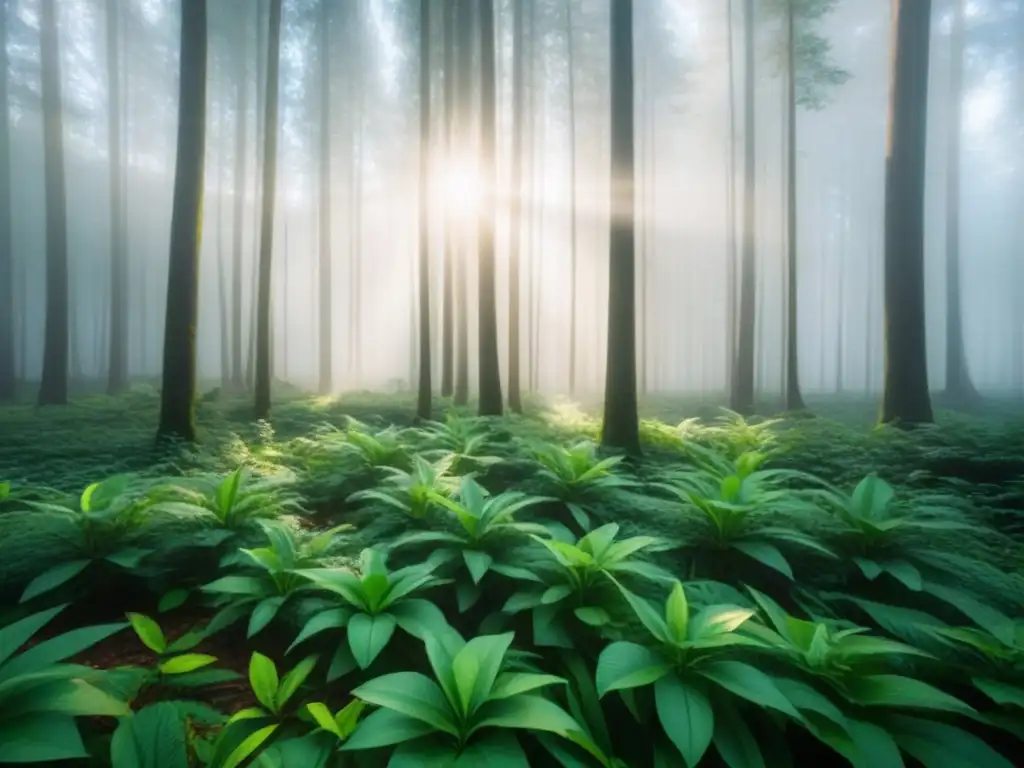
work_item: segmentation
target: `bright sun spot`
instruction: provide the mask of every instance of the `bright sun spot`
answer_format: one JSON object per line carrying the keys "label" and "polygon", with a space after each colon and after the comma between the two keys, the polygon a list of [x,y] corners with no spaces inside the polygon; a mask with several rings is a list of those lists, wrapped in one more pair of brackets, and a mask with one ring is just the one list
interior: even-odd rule
{"label": "bright sun spot", "polygon": [[477,170],[473,165],[465,161],[457,161],[449,164],[444,168],[439,179],[441,188],[439,191],[442,197],[444,205],[449,212],[460,215],[470,215],[475,213],[479,208],[484,191],[484,186]]}

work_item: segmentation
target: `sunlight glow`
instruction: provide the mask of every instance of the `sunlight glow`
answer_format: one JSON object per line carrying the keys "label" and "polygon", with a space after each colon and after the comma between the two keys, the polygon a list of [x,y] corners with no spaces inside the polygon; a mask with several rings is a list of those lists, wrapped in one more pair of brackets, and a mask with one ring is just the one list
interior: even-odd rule
{"label": "sunlight glow", "polygon": [[445,167],[439,180],[440,188],[439,192],[444,206],[449,213],[461,216],[473,216],[479,211],[481,200],[485,192],[483,181],[474,165],[466,161],[456,161]]}

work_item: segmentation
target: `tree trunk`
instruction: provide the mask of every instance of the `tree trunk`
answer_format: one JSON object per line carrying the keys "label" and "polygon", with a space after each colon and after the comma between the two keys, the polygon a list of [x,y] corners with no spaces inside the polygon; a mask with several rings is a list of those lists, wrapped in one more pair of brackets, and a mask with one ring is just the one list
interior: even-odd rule
{"label": "tree trunk", "polygon": [[931,23],[931,0],[894,0],[894,25],[886,174],[885,225],[885,278],[886,350],[885,379],[881,420],[907,426],[933,421],[928,382],[925,324],[924,259],[924,208],[928,70]]}
{"label": "tree trunk", "polygon": [[247,177],[246,151],[247,141],[248,79],[246,26],[239,22],[236,54],[238,69],[235,76],[236,92],[236,126],[234,184],[235,201],[233,227],[232,280],[232,321],[231,384],[237,392],[245,388],[242,354],[243,346],[242,320],[243,314],[243,230]]}
{"label": "tree trunk", "polygon": [[40,48],[43,125],[46,220],[46,318],[42,378],[38,396],[38,405],[66,405],[68,398],[69,332],[69,307],[70,303],[66,217],[66,200],[63,134],[60,52],[56,0],[42,0],[40,18]]}
{"label": "tree trunk", "polygon": [[[227,230],[223,213],[225,190],[223,181],[224,173],[224,162],[218,157],[217,166],[217,202],[216,209],[217,233],[217,270],[220,329],[221,388],[226,391],[230,386],[231,364],[231,348],[229,318],[228,285],[226,263],[225,234]],[[222,150],[222,157],[226,157],[227,153],[225,146]]]}
{"label": "tree trunk", "polygon": [[501,416],[503,411],[498,344],[495,276],[495,234],[497,166],[496,145],[496,96],[494,0],[481,0],[479,7],[479,29],[481,37],[481,115],[480,126],[481,182],[483,189],[483,199],[479,217],[478,314],[478,346],[479,416]]}
{"label": "tree trunk", "polygon": [[744,205],[738,334],[731,386],[730,408],[740,414],[751,415],[755,408],[754,400],[756,313],[756,269],[755,260],[756,238],[756,177],[755,66],[755,21],[753,0],[745,0],[744,9]]}
{"label": "tree trunk", "polygon": [[578,286],[578,233],[576,196],[577,190],[575,66],[572,4],[575,0],[566,0],[566,27],[569,106],[569,156],[570,172],[569,176],[570,214],[570,335],[568,367],[569,371],[569,395],[575,395],[577,386]]}
{"label": "tree trunk", "polygon": [[320,0],[320,96],[321,112],[320,119],[318,232],[319,236],[318,263],[319,338],[318,369],[319,373],[318,390],[320,395],[330,395],[333,385],[333,337],[332,294],[333,283],[331,249],[331,89],[330,0]]}
{"label": "tree trunk", "polygon": [[523,53],[524,19],[522,3],[513,3],[512,100],[512,161],[509,262],[509,382],[508,387],[509,407],[515,413],[522,413],[521,382],[521,300],[520,295],[521,261],[520,256],[523,219],[522,211],[523,177],[523,117],[524,95],[524,57]]}
{"label": "tree trunk", "polygon": [[157,439],[178,438],[191,442],[195,441],[196,336],[204,174],[207,46],[207,0],[182,0],[178,134],[167,292],[160,418]]}
{"label": "tree trunk", "polygon": [[110,234],[111,256],[110,291],[110,334],[107,394],[118,395],[126,389],[128,384],[127,360],[129,339],[127,322],[128,306],[127,272],[128,268],[124,236],[123,208],[121,202],[122,162],[120,102],[119,0],[106,0],[107,69],[108,73],[108,147],[110,178]]}
{"label": "tree trunk", "polygon": [[608,345],[607,349],[604,418],[601,440],[602,445],[636,454],[640,453],[636,365],[635,227],[634,212],[635,205],[633,51],[633,0],[611,0],[611,218],[609,266]]}
{"label": "tree trunk", "polygon": [[271,403],[271,331],[272,261],[276,197],[279,75],[282,5],[284,0],[270,0],[266,87],[264,102],[261,219],[256,336],[255,387],[255,417],[260,420],[269,418]]}
{"label": "tree trunk", "polygon": [[786,148],[787,166],[787,218],[786,222],[787,260],[787,322],[785,398],[785,408],[789,411],[805,410],[806,406],[803,400],[799,384],[798,327],[798,277],[797,176],[797,126],[795,36],[795,0],[788,0],[786,11],[787,51],[787,144]]}
{"label": "tree trunk", "polygon": [[15,277],[11,220],[10,151],[9,100],[8,95],[9,66],[7,50],[7,26],[8,0],[0,0],[0,403],[14,401],[16,393],[16,352]]}
{"label": "tree trunk", "polygon": [[429,244],[430,240],[428,192],[430,169],[430,79],[431,75],[430,56],[430,0],[420,0],[420,60],[419,87],[420,111],[419,191],[418,200],[419,215],[418,274],[419,348],[417,419],[430,420],[432,407],[431,356]]}
{"label": "tree trunk", "polygon": [[[456,267],[455,271],[456,332],[455,380],[453,402],[457,406],[467,405],[469,398],[469,335],[468,296],[465,233],[460,231],[461,248],[455,255]],[[471,126],[472,96],[472,81],[470,71],[472,63],[472,6],[470,0],[460,0],[457,15],[458,40],[456,48],[458,80],[458,104],[460,140],[468,147]]]}
{"label": "tree trunk", "polygon": [[[444,249],[442,313],[441,364],[442,369],[441,392],[442,397],[451,397],[453,393],[454,357],[454,240],[452,231],[453,223],[451,216],[446,207],[444,225]],[[443,63],[445,139],[447,162],[452,162],[454,145],[453,134],[455,122],[455,58],[456,0],[445,0],[443,21],[444,39],[444,59]]]}
{"label": "tree trunk", "polygon": [[965,0],[953,0],[953,23],[951,33],[950,113],[948,127],[946,203],[946,296],[947,302],[946,325],[946,395],[951,403],[968,407],[980,397],[971,378],[967,362],[963,336],[960,255],[961,161],[961,149],[964,52],[964,28]]}

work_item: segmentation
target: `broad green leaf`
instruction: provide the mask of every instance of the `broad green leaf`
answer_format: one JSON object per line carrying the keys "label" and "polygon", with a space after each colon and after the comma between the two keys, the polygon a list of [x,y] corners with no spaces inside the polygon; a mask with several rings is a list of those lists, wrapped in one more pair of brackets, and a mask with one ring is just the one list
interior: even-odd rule
{"label": "broad green leaf", "polygon": [[375,678],[357,687],[352,693],[359,698],[371,704],[389,709],[427,724],[433,729],[458,737],[458,727],[448,702],[441,688],[426,676],[416,672],[398,672]]}
{"label": "broad green leaf", "polygon": [[689,608],[686,598],[685,592],[681,583],[676,581],[666,602],[665,614],[667,627],[672,638],[676,643],[681,644],[687,639],[687,632],[689,617]]}
{"label": "broad green leaf", "polygon": [[247,632],[247,636],[249,639],[266,627],[275,617],[286,600],[286,596],[279,595],[261,600],[254,608],[249,621]]}
{"label": "broad green leaf", "polygon": [[572,587],[565,585],[558,585],[547,588],[541,596],[540,602],[545,605],[551,605],[561,601],[569,596],[573,593]]}
{"label": "broad green leaf", "polygon": [[977,688],[996,703],[1002,706],[1013,706],[1024,708],[1024,687],[1012,685],[998,681],[984,678],[975,677],[971,680]]}
{"label": "broad green leaf", "polygon": [[306,705],[307,710],[319,727],[332,733],[342,739],[340,731],[336,722],[328,707],[324,704],[320,702],[311,702]]}
{"label": "broad green leaf", "polygon": [[50,591],[64,584],[82,572],[93,560],[81,559],[71,561],[49,568],[30,582],[22,593],[19,603],[24,603],[40,595]]}
{"label": "broad green leaf", "polygon": [[264,583],[259,578],[248,576],[224,576],[202,587],[202,591],[212,593],[246,595],[260,597],[265,593]]}
{"label": "broad green leaf", "polygon": [[69,605],[65,603],[31,615],[10,624],[0,629],[0,667],[37,632],[65,608]]}
{"label": "broad green leaf", "polygon": [[280,712],[310,675],[318,662],[319,656],[313,655],[305,658],[285,674],[278,685],[275,697],[275,711]]}
{"label": "broad green leaf", "polygon": [[187,748],[185,721],[175,706],[169,702],[159,702],[145,707],[131,717],[123,718],[115,731],[111,742],[110,757],[112,765],[118,768],[188,768],[189,762]]}
{"label": "broad green leaf", "polygon": [[612,579],[633,610],[637,617],[654,638],[663,643],[670,643],[669,631],[664,619],[658,611],[654,609],[648,601],[632,593],[618,582]]}
{"label": "broad green leaf", "polygon": [[127,547],[105,557],[105,560],[126,570],[133,570],[139,567],[143,559],[152,553],[151,549],[138,548],[134,547]]}
{"label": "broad green leaf", "polygon": [[1012,768],[1016,765],[997,752],[983,740],[964,730],[948,724],[922,719],[896,715],[886,720],[886,727],[891,731],[898,745],[928,768],[946,768],[956,765],[970,766],[980,768]]}
{"label": "broad green leaf", "polygon": [[165,613],[181,606],[187,599],[190,593],[187,589],[178,588],[172,589],[165,593],[160,599],[158,605],[158,613]]}
{"label": "broad green leaf", "polygon": [[298,635],[285,652],[289,652],[305,640],[324,631],[341,628],[345,626],[351,614],[350,610],[346,608],[333,608],[318,613],[307,621]]}
{"label": "broad green leaf", "polygon": [[449,631],[450,627],[442,611],[434,604],[426,600],[416,598],[412,598],[396,603],[390,607],[389,611],[395,618],[399,627],[407,633],[418,639],[423,640],[427,635],[441,633]]}
{"label": "broad green leaf", "polygon": [[767,765],[756,738],[737,708],[731,701],[716,701],[715,708],[713,743],[718,754],[729,768],[775,768]]}
{"label": "broad green leaf", "polygon": [[360,722],[355,732],[341,747],[342,751],[370,749],[395,745],[407,741],[411,741],[436,732],[435,726],[392,709],[381,708],[375,711]]}
{"label": "broad green leaf", "polygon": [[771,708],[788,715],[797,720],[802,719],[796,709],[774,684],[771,678],[756,668],[743,662],[727,660],[707,662],[698,669],[700,674],[733,694],[760,706]]}
{"label": "broad green leaf", "polygon": [[607,646],[601,653],[598,660],[596,675],[596,684],[598,692],[601,697],[612,691],[640,687],[654,683],[669,673],[672,665],[663,657],[648,647],[625,641],[618,641]]}
{"label": "broad green leaf", "polygon": [[[463,700],[467,703],[467,712],[473,712],[487,699],[501,669],[502,663],[514,637],[513,633],[480,636],[472,639],[456,654],[452,665],[457,689],[463,694],[463,685],[472,680],[468,698]],[[461,678],[460,664],[465,664],[467,671],[472,670],[471,678],[467,674],[465,682]],[[461,659],[473,658],[472,663]]]}
{"label": "broad green leaf", "polygon": [[159,671],[165,675],[177,675],[191,672],[216,662],[217,658],[215,656],[204,654],[184,654],[159,662],[158,667]]}
{"label": "broad green leaf", "polygon": [[[8,660],[0,669],[0,684],[17,676],[33,673],[73,656],[127,627],[125,622],[80,628],[69,631],[28,648],[15,657]],[[5,642],[0,638],[0,646]]]}
{"label": "broad green leaf", "polygon": [[230,754],[220,768],[236,768],[263,746],[266,741],[272,736],[280,725],[275,723],[258,729],[243,740]]}
{"label": "broad green leaf", "polygon": [[921,574],[917,568],[905,560],[890,560],[881,563],[881,567],[893,577],[899,581],[910,590],[917,592],[921,591],[923,587],[923,580]]}
{"label": "broad green leaf", "polygon": [[60,714],[44,713],[17,716],[0,720],[0,764],[43,764],[61,761],[88,758],[89,754],[85,748],[73,717]]}
{"label": "broad green leaf", "polygon": [[493,558],[488,554],[484,552],[473,550],[463,550],[462,554],[474,584],[478,585],[493,563]]}
{"label": "broad green leaf", "polygon": [[611,621],[611,617],[607,611],[603,608],[594,606],[585,606],[574,609],[574,613],[577,618],[584,623],[590,626],[599,627],[606,625]]}
{"label": "broad green leaf", "polygon": [[542,697],[529,694],[523,694],[515,697],[487,702],[479,709],[479,718],[470,731],[471,735],[482,729],[494,727],[498,728],[519,729],[549,732],[564,736],[573,731],[583,731],[582,727],[566,712],[555,703]]}
{"label": "broad green leaf", "polygon": [[900,675],[884,674],[859,676],[847,682],[846,693],[851,700],[863,706],[902,707],[954,712],[972,717],[977,714],[976,710],[963,702],[922,681]]}
{"label": "broad green leaf", "polygon": [[258,701],[268,710],[275,712],[275,699],[279,683],[278,672],[273,661],[259,652],[253,652],[249,666],[249,679],[252,690]]}
{"label": "broad green leaf", "polygon": [[792,580],[794,576],[792,569],[782,552],[774,545],[761,541],[741,541],[732,542],[732,547],[758,562],[784,575]]}
{"label": "broad green leaf", "polygon": [[543,687],[554,685],[565,685],[566,679],[552,675],[531,673],[506,672],[498,675],[491,689],[489,699],[494,700],[502,699],[533,691]]}
{"label": "broad green leaf", "polygon": [[156,621],[142,614],[136,613],[128,613],[127,616],[132,627],[143,644],[158,655],[167,651],[167,643],[163,632]]}
{"label": "broad green leaf", "polygon": [[655,701],[658,717],[666,734],[682,755],[688,766],[696,768],[710,745],[714,731],[714,717],[711,705],[705,694],[692,685],[681,680],[673,674],[663,677],[654,684]]}
{"label": "broad green leaf", "polygon": [[356,613],[349,620],[347,630],[349,646],[356,661],[361,669],[367,669],[388,644],[392,637],[397,623],[396,617],[388,613],[375,615],[363,613]]}
{"label": "broad green leaf", "polygon": [[339,643],[336,648],[328,669],[327,678],[327,683],[332,683],[352,671],[359,667],[352,653],[350,646],[346,643]]}

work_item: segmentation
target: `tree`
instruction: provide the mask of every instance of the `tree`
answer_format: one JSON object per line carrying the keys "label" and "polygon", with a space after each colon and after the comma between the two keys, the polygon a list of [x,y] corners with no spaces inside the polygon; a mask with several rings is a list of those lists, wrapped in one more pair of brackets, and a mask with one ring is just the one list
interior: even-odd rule
{"label": "tree", "polygon": [[419,330],[419,355],[417,417],[423,420],[431,419],[432,400],[431,367],[429,241],[429,205],[427,199],[430,168],[429,158],[430,146],[430,0],[420,0],[420,62],[419,85],[420,113],[419,194],[418,199],[419,231],[418,256]]}
{"label": "tree", "polygon": [[318,213],[319,251],[319,353],[318,357],[319,375],[318,391],[322,395],[329,395],[332,389],[333,361],[332,302],[331,221],[331,61],[329,0],[320,0],[320,118],[319,209]]}
{"label": "tree", "polygon": [[0,0],[0,402],[11,402],[16,395],[15,311],[14,306],[15,292],[10,200],[10,139],[8,81],[10,76],[7,49],[7,23],[8,5],[7,0]]}
{"label": "tree", "polygon": [[196,329],[198,317],[198,289],[204,174],[206,117],[207,9],[206,0],[181,0],[181,37],[177,150],[172,217],[164,341],[160,420],[157,434],[158,439],[177,438],[192,442],[196,439],[194,406],[196,385]]}
{"label": "tree", "polygon": [[128,273],[127,250],[125,246],[124,208],[121,201],[122,190],[121,107],[120,91],[119,0],[106,0],[106,27],[108,90],[108,146],[110,181],[110,236],[111,254],[110,277],[110,336],[107,391],[109,395],[118,395],[126,389],[128,382]]}
{"label": "tree", "polygon": [[68,403],[69,329],[69,281],[66,218],[66,195],[59,39],[56,0],[42,0],[40,11],[40,50],[45,180],[46,228],[46,316],[42,379],[38,395],[38,405],[58,405]]}
{"label": "tree", "polygon": [[[457,88],[459,140],[468,145],[472,122],[471,118],[473,86],[471,72],[473,42],[472,37],[472,0],[457,0],[456,21],[457,32],[456,53]],[[454,256],[455,302],[457,323],[455,347],[456,351],[453,401],[454,405],[466,405],[469,398],[469,347],[468,334],[469,326],[467,272],[467,264],[463,246]],[[459,235],[466,235],[461,227]]]}
{"label": "tree", "polygon": [[569,365],[569,395],[575,395],[577,380],[578,302],[578,243],[577,200],[576,97],[573,15],[573,0],[566,0],[566,23],[567,69],[569,108],[569,159],[570,171],[569,178],[570,240],[570,318]]}
{"label": "tree", "polygon": [[237,34],[235,54],[238,68],[235,74],[236,96],[236,120],[234,185],[235,205],[233,213],[232,288],[232,301],[231,332],[232,344],[231,363],[232,367],[231,378],[232,387],[239,391],[245,388],[242,353],[243,277],[242,270],[243,228],[246,188],[246,163],[248,92],[247,35],[245,25],[237,22]]}
{"label": "tree", "polygon": [[263,103],[264,108],[262,177],[261,202],[262,207],[260,240],[256,335],[255,386],[255,418],[265,419],[269,418],[271,403],[271,317],[273,240],[276,198],[278,116],[281,22],[283,0],[270,0],[267,52],[266,91]]}
{"label": "tree", "polygon": [[608,337],[602,445],[636,454],[640,452],[637,388],[636,335],[634,182],[635,174],[633,63],[633,0],[611,0],[611,218],[609,268]]}
{"label": "tree", "polygon": [[523,52],[524,18],[522,3],[516,1],[513,6],[512,95],[512,158],[510,243],[509,250],[509,379],[508,388],[509,408],[516,413],[522,413],[521,382],[521,345],[520,256],[523,221],[522,210],[523,176],[524,58]]}
{"label": "tree", "polygon": [[[452,230],[452,218],[446,207],[445,214],[441,345],[442,349],[441,397],[451,397],[454,389],[454,267],[454,242]],[[443,8],[444,52],[443,73],[446,156],[450,161],[453,153],[455,118],[455,45],[457,0],[445,0]]]}
{"label": "tree", "polygon": [[796,0],[788,0],[786,12],[787,47],[787,195],[787,220],[786,225],[787,255],[787,319],[785,408],[790,411],[802,410],[806,407],[801,394],[799,381],[798,328],[797,236],[797,163],[796,159],[797,143],[797,87],[796,64],[795,9]]}
{"label": "tree", "polygon": [[931,23],[931,0],[894,0],[894,26],[885,185],[885,371],[881,422],[909,426],[932,422],[933,417],[929,393],[925,325],[924,253],[924,208],[928,70]]}
{"label": "tree", "polygon": [[481,37],[481,112],[480,129],[481,179],[483,190],[479,219],[478,316],[478,357],[479,399],[478,411],[481,416],[501,416],[503,409],[499,361],[495,282],[495,231],[497,163],[496,152],[496,95],[494,5],[493,0],[481,0],[479,7],[479,29]]}
{"label": "tree", "polygon": [[948,126],[946,194],[946,297],[947,301],[946,324],[946,394],[951,402],[961,405],[969,405],[980,398],[970,376],[964,343],[961,292],[960,244],[961,172],[961,147],[965,35],[964,26],[965,0],[953,0],[953,22],[951,32],[950,112]]}

